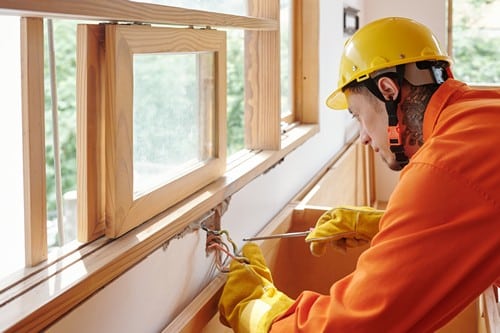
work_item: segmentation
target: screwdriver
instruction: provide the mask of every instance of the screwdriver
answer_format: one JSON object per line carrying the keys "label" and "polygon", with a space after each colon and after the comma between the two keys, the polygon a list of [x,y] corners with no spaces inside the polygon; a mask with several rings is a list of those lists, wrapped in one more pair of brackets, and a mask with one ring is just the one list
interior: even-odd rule
{"label": "screwdriver", "polygon": [[262,240],[269,239],[282,238],[303,237],[307,236],[311,231],[312,230],[308,230],[308,231],[295,232],[276,234],[266,236],[262,236],[252,237],[243,238],[243,241],[249,241]]}

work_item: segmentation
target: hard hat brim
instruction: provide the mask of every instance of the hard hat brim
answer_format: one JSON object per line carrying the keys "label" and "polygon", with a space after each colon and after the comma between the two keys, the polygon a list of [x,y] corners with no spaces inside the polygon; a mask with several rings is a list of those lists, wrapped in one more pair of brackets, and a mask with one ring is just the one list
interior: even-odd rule
{"label": "hard hat brim", "polygon": [[328,97],[326,101],[326,105],[330,108],[336,110],[344,110],[348,108],[347,100],[345,94],[339,89],[337,89]]}

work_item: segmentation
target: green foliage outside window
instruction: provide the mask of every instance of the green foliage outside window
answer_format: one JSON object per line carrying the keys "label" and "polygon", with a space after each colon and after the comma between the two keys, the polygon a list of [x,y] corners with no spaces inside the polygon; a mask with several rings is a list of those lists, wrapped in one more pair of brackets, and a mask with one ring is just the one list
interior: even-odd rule
{"label": "green foliage outside window", "polygon": [[243,31],[232,30],[227,32],[227,136],[228,140],[227,145],[227,150],[228,156],[244,148],[244,69],[243,71],[244,60]]}
{"label": "green foliage outside window", "polygon": [[[76,189],[76,23],[67,21],[53,21],[53,25],[56,73],[58,117],[59,150],[61,162],[61,180],[62,194]],[[48,39],[46,33],[45,44],[45,120],[45,133],[47,188],[47,195],[49,218],[55,216],[56,202],[54,156],[52,114],[51,89],[48,47]]]}
{"label": "green foliage outside window", "polygon": [[453,37],[452,44],[453,46],[452,55],[454,59],[453,72],[456,78],[471,84],[489,84],[498,85],[500,82],[500,66],[498,66],[498,60],[500,57],[500,25],[497,18],[500,17],[500,2],[491,0],[453,0]]}

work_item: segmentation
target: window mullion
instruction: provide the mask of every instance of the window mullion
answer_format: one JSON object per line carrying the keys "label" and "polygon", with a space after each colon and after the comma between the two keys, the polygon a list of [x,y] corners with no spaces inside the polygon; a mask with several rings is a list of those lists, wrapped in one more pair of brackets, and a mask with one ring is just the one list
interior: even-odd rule
{"label": "window mullion", "polygon": [[79,69],[77,73],[77,170],[78,218],[78,240],[82,242],[91,241],[104,234],[105,222],[105,197],[104,180],[105,174],[103,145],[104,127],[104,114],[102,97],[101,93],[103,89],[100,66],[103,51],[99,44],[104,35],[104,27],[100,25],[88,25],[80,24],[77,29],[77,65]]}
{"label": "window mullion", "polygon": [[31,267],[46,259],[48,250],[47,245],[46,196],[45,151],[44,100],[44,71],[43,50],[44,46],[43,19],[39,18],[21,18],[21,48],[22,98],[23,144],[23,154],[25,213],[26,264]]}
{"label": "window mullion", "polygon": [[319,0],[293,0],[293,20],[292,20],[294,40],[294,53],[292,57],[293,65],[294,80],[293,95],[295,120],[303,123],[314,124],[319,122],[318,102],[319,100]]}
{"label": "window mullion", "polygon": [[[280,95],[280,31],[247,31],[245,33],[245,146],[249,149],[280,150],[280,124],[281,120]],[[280,8],[278,0],[249,0],[248,7],[248,15],[253,16],[270,18],[279,21]]]}

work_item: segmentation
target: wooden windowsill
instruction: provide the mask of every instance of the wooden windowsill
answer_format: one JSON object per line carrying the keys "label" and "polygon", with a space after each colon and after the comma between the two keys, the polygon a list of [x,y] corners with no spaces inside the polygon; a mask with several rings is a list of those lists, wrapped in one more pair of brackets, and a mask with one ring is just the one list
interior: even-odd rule
{"label": "wooden windowsill", "polygon": [[173,238],[183,233],[192,223],[197,221],[251,181],[279,163],[288,154],[320,131],[318,125],[297,125],[282,135],[282,149],[278,151],[250,151],[232,159],[224,176],[203,188],[184,200],[121,237],[114,240],[100,238],[89,244],[75,248],[56,260],[49,260],[35,267],[14,274],[16,280],[0,284],[0,305],[2,309],[2,315],[0,319],[0,332],[28,332],[39,331],[45,328],[93,294],[132,267]]}

